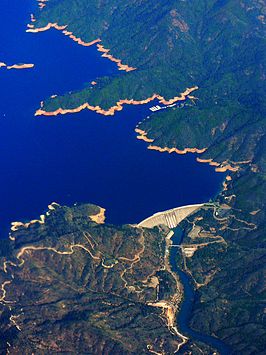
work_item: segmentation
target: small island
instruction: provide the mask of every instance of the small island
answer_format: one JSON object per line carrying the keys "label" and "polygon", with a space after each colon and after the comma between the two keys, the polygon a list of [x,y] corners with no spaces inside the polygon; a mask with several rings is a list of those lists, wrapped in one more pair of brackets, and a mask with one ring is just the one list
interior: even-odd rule
{"label": "small island", "polygon": [[18,70],[25,69],[29,69],[34,68],[34,64],[30,63],[21,63],[9,65],[3,62],[0,62],[0,68],[4,68],[8,70],[14,69]]}
{"label": "small island", "polygon": [[34,67],[34,64],[30,64],[29,62],[29,64],[25,63],[20,63],[18,64],[8,65],[7,68],[8,70],[13,69],[19,69],[17,70],[24,69],[30,69]]}

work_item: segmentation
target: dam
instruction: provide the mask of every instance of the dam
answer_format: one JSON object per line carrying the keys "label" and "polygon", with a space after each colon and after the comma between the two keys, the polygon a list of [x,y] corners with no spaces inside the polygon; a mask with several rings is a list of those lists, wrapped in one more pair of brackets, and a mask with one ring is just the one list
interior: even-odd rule
{"label": "dam", "polygon": [[183,206],[168,210],[161,212],[156,213],[140,222],[138,225],[138,227],[152,228],[156,226],[163,225],[165,225],[172,229],[173,228],[177,227],[178,224],[187,217],[191,214],[195,212],[204,206],[206,204],[193,204],[195,205],[191,205]]}

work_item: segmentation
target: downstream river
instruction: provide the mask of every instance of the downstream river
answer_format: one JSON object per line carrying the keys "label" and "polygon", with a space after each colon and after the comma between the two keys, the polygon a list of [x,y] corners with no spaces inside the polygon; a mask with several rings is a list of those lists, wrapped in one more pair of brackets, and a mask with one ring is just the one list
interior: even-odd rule
{"label": "downstream river", "polygon": [[[219,355],[228,355],[232,354],[231,349],[222,341],[217,338],[196,331],[190,328],[189,324],[194,303],[197,297],[197,293],[194,288],[192,279],[190,275],[180,269],[177,265],[177,255],[179,252],[179,248],[173,246],[170,251],[170,262],[172,270],[178,274],[184,288],[184,298],[179,312],[178,313],[177,320],[179,331],[190,339],[196,341],[204,343],[208,345],[212,348],[218,351]],[[175,233],[171,239],[174,245],[178,245],[182,244],[183,240],[183,231],[178,226],[174,231]]]}

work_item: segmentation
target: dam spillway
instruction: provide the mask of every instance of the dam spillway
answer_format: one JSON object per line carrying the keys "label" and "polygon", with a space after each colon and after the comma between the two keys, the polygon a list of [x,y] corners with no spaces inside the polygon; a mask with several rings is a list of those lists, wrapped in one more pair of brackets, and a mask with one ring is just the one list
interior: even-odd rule
{"label": "dam spillway", "polygon": [[172,229],[176,227],[179,223],[191,214],[195,212],[204,206],[204,204],[193,204],[195,205],[191,205],[183,206],[157,213],[145,219],[137,225],[140,227],[151,228],[152,228],[156,226],[163,225],[165,225]]}

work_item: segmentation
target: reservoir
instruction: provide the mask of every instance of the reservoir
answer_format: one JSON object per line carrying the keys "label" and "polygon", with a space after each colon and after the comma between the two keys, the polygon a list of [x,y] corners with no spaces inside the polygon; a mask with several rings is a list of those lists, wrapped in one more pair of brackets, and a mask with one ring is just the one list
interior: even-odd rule
{"label": "reservoir", "polygon": [[11,221],[22,221],[34,219],[46,210],[48,204],[53,201],[69,205],[74,203],[91,202],[106,208],[107,222],[116,224],[129,223],[136,223],[156,212],[184,205],[205,202],[215,195],[220,188],[223,176],[207,165],[196,162],[194,154],[181,155],[164,153],[147,150],[147,144],[136,139],[135,125],[150,114],[149,108],[152,104],[145,106],[129,106],[114,116],[106,117],[86,110],[77,114],[52,117],[33,117],[42,100],[52,95],[79,89],[103,75],[121,75],[115,63],[101,57],[95,46],[89,47],[82,47],[56,30],[35,34],[25,32],[31,13],[36,11],[37,5],[34,0],[0,0],[0,61],[8,64],[23,63],[34,63],[34,69],[15,70],[0,69],[0,237],[6,238]]}
{"label": "reservoir", "polygon": [[[181,155],[161,153],[147,149],[147,144],[136,139],[135,128],[138,122],[151,114],[149,108],[152,104],[144,106],[130,106],[113,116],[102,116],[87,110],[77,114],[52,117],[33,117],[42,100],[52,95],[79,89],[101,76],[108,75],[121,75],[115,64],[100,56],[95,47],[82,47],[55,30],[37,34],[25,33],[32,12],[36,11],[37,2],[33,0],[0,0],[0,61],[10,65],[18,63],[31,63],[35,65],[33,69],[17,70],[0,69],[0,238],[7,238],[11,221],[22,221],[34,219],[44,212],[49,204],[54,201],[68,205],[76,203],[90,202],[106,208],[107,222],[116,224],[137,223],[157,212],[180,206],[206,202],[219,191],[224,175],[216,173],[212,167],[196,162],[194,154]],[[225,345],[217,339],[192,331],[188,325],[195,295],[188,276],[178,269],[175,262],[177,248],[171,248],[171,264],[174,271],[178,273],[184,286],[185,298],[178,317],[180,331],[192,338],[206,343],[217,349],[223,354],[229,353]]]}

